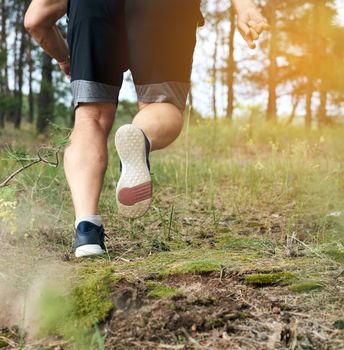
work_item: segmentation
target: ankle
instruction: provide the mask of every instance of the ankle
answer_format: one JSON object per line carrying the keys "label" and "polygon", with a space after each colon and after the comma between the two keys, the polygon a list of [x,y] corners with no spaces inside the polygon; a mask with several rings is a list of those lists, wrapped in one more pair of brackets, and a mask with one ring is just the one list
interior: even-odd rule
{"label": "ankle", "polygon": [[100,215],[96,214],[97,215],[87,215],[81,216],[76,218],[75,224],[75,228],[82,222],[86,221],[91,223],[95,225],[100,227],[102,224],[102,220]]}

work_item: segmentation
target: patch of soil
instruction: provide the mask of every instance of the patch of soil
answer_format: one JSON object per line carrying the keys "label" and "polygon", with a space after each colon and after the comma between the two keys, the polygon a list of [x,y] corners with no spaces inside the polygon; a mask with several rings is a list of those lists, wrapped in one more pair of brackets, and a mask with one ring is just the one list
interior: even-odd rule
{"label": "patch of soil", "polygon": [[[313,294],[292,295],[286,286],[271,286],[259,288],[245,284],[242,274],[227,270],[223,275],[218,273],[202,274],[176,275],[167,276],[156,282],[179,290],[183,293],[169,299],[149,299],[149,289],[144,281],[130,282],[123,280],[114,283],[111,295],[115,308],[101,327],[107,350],[121,350],[202,349],[221,350],[225,349],[236,350],[343,350],[344,346],[344,330],[342,326],[343,318],[341,305],[343,300],[340,296],[336,299],[328,299],[324,291]],[[0,348],[7,350],[20,349],[20,329],[0,329]],[[51,337],[33,345],[27,344],[25,349],[32,350],[43,349],[66,350],[71,348],[66,340]],[[315,299],[320,300],[320,306],[316,307]]]}
{"label": "patch of soil", "polygon": [[331,320],[318,317],[309,312],[305,313],[300,306],[303,303],[296,303],[285,287],[254,288],[244,284],[240,276],[230,276],[220,279],[218,274],[188,275],[167,277],[158,282],[180,289],[184,295],[164,300],[152,300],[147,297],[148,290],[143,281],[138,283],[118,282],[114,289],[113,298],[117,307],[104,326],[107,349],[247,349],[313,349],[336,350],[344,349],[344,332],[332,326]]}

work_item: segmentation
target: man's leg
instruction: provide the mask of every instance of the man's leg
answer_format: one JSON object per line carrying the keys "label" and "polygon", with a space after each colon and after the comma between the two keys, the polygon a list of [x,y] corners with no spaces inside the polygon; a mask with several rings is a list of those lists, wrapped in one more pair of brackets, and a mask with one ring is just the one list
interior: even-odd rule
{"label": "man's leg", "polygon": [[[185,108],[189,88],[193,54],[196,42],[196,31],[200,16],[200,1],[190,1],[180,0],[158,2],[154,0],[136,1],[126,1],[125,12],[129,62],[139,101],[149,104],[140,104],[140,111],[135,118],[132,125],[126,125],[117,131],[115,140],[117,149],[122,165],[122,172],[117,187],[116,194],[119,213],[124,216],[131,218],[139,217],[147,211],[152,201],[152,183],[149,170],[149,163],[147,157],[150,150],[156,150],[164,148],[173,142],[181,132],[183,121],[181,110]],[[146,147],[150,141],[152,147]]]}
{"label": "man's leg", "polygon": [[183,114],[177,107],[169,103],[155,103],[147,104],[140,102],[139,107],[140,111],[133,120],[133,124],[143,131],[151,143],[151,151],[163,149],[172,143],[179,135],[183,126]]}
{"label": "man's leg", "polygon": [[75,125],[70,138],[70,145],[65,149],[64,161],[65,173],[72,195],[76,219],[99,214],[98,204],[108,160],[107,140],[113,124],[115,112],[115,104],[81,104],[76,110]]}
{"label": "man's leg", "polygon": [[116,147],[121,161],[122,167],[121,176],[118,182],[116,192],[117,203],[120,215],[130,218],[136,218],[143,215],[148,209],[152,200],[152,184],[149,166],[148,156],[150,151],[165,148],[175,140],[181,132],[183,124],[183,119],[182,112],[172,104],[168,103],[155,103],[147,104],[139,103],[140,110],[134,119],[133,124],[125,125],[118,129],[115,139]]}

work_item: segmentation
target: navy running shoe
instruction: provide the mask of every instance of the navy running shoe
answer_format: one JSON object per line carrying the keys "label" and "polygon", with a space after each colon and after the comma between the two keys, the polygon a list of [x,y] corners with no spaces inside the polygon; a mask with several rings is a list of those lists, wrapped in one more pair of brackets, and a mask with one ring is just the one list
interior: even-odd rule
{"label": "navy running shoe", "polygon": [[78,224],[76,231],[75,244],[75,255],[77,258],[104,254],[106,252],[106,248],[104,243],[105,235],[103,226],[98,226],[86,221],[84,221]]}

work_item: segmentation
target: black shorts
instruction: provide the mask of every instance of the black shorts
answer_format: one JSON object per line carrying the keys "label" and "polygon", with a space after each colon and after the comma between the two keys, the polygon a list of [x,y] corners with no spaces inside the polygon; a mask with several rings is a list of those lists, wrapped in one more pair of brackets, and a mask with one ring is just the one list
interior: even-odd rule
{"label": "black shorts", "polygon": [[124,72],[129,69],[132,73],[139,101],[146,103],[163,102],[171,103],[184,110],[190,86],[193,53],[195,48],[197,27],[203,24],[203,19],[200,9],[200,0],[68,0],[68,42],[70,53],[72,82],[71,83],[75,108],[80,103],[117,103]]}

